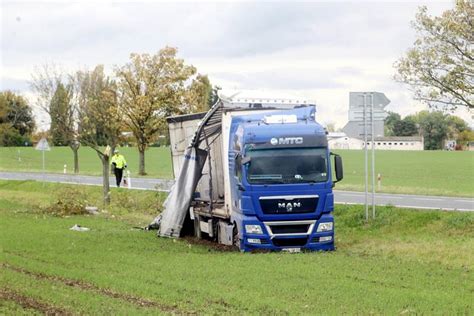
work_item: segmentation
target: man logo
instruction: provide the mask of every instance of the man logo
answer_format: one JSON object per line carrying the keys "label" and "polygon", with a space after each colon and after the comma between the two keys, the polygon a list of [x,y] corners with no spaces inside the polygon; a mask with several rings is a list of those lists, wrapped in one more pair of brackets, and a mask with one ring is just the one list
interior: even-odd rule
{"label": "man logo", "polygon": [[269,142],[273,145],[278,145],[276,144],[283,145],[293,145],[298,144],[296,145],[303,144],[303,137],[287,137],[283,138],[272,138]]}
{"label": "man logo", "polygon": [[301,203],[299,202],[294,202],[292,203],[278,203],[278,208],[286,208],[287,212],[290,212],[294,209],[292,208],[301,207]]}

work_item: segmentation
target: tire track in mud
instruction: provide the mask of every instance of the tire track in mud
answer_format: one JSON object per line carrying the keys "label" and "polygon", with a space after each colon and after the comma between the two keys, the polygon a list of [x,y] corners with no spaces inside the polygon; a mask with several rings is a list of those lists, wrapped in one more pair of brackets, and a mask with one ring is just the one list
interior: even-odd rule
{"label": "tire track in mud", "polygon": [[6,288],[0,288],[0,299],[8,301],[12,301],[20,305],[21,307],[34,310],[42,313],[46,315],[74,315],[74,314],[65,309],[46,303],[30,297],[25,296],[13,290]]}
{"label": "tire track in mud", "polygon": [[167,305],[139,297],[128,294],[117,292],[113,290],[105,288],[101,288],[93,284],[84,281],[71,279],[59,276],[49,275],[42,273],[30,271],[26,269],[5,263],[0,263],[0,267],[4,268],[33,277],[33,278],[61,283],[67,286],[87,291],[93,292],[130,303],[136,306],[144,308],[155,308],[161,311],[170,313],[183,315],[184,314],[189,315],[198,314],[193,311],[185,311],[181,310],[175,305]]}

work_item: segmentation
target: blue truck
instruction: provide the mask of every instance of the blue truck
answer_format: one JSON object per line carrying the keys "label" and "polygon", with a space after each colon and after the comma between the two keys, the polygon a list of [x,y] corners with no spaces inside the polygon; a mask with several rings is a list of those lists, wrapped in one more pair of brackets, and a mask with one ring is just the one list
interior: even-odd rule
{"label": "blue truck", "polygon": [[241,251],[266,250],[297,252],[304,250],[334,250],[334,201],[333,186],[344,177],[341,157],[329,151],[327,139],[327,132],[316,120],[316,105],[300,101],[282,100],[230,100],[214,107],[207,113],[170,117],[168,121],[174,172],[176,177],[183,172],[183,162],[191,156],[184,153],[189,144],[198,144],[205,155],[186,216],[187,222],[192,224],[191,229],[196,237],[212,239],[223,244],[237,246]]}

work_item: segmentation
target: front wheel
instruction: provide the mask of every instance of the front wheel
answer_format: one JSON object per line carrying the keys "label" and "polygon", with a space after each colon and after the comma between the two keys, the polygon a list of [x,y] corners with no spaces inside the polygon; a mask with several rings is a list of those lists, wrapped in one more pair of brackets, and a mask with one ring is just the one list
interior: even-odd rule
{"label": "front wheel", "polygon": [[242,251],[242,249],[241,240],[240,240],[238,228],[236,224],[234,224],[233,231],[233,244],[238,250]]}

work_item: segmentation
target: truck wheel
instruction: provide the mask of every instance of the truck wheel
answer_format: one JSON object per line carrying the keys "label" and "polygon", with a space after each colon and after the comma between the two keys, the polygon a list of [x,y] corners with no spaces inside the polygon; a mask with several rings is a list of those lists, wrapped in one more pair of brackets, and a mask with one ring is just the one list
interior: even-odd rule
{"label": "truck wheel", "polygon": [[241,242],[239,236],[238,228],[236,224],[234,222],[233,235],[233,245],[238,248],[237,249],[241,250]]}

